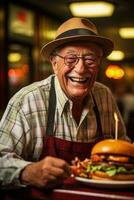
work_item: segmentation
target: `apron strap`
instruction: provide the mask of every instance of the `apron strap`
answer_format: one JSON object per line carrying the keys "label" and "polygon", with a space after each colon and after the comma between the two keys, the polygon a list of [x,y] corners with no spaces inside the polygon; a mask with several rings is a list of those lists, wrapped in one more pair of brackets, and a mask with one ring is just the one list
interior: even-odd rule
{"label": "apron strap", "polygon": [[46,129],[46,135],[49,136],[53,136],[54,134],[53,135],[54,120],[55,116],[56,102],[56,97],[54,83],[54,75],[51,80],[51,85],[49,98],[48,113],[48,117]]}
{"label": "apron strap", "polygon": [[92,93],[92,97],[95,105],[93,108],[96,116],[97,124],[98,128],[97,129],[99,133],[99,136],[102,136],[103,135],[101,123],[100,115],[96,101],[94,96]]}

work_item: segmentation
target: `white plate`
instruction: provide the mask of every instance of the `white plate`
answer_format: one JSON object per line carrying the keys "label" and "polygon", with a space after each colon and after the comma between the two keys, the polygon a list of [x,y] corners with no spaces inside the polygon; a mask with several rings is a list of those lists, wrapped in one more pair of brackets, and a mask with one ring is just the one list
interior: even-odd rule
{"label": "white plate", "polygon": [[75,177],[76,180],[89,186],[92,186],[102,188],[118,189],[123,188],[129,188],[134,187],[134,181],[116,181],[112,180],[114,181],[104,180],[96,180],[90,179],[79,177]]}

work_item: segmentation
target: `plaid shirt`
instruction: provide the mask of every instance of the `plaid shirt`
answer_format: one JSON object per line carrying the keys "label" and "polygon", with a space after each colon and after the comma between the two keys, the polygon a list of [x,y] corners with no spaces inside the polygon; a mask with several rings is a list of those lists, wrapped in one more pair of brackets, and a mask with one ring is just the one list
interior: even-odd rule
{"label": "plaid shirt", "polygon": [[[39,160],[42,151],[43,145],[43,139],[46,133],[46,129],[48,112],[48,103],[51,81],[52,75],[46,79],[32,84],[22,89],[17,93],[13,96],[9,102],[0,124],[0,185],[4,186],[12,184],[12,186],[22,186],[19,180],[19,175],[22,169],[31,162],[35,162]],[[97,137],[97,128],[96,117],[93,109],[94,105],[94,102],[91,94],[89,94],[86,100],[79,124],[76,123],[72,115],[72,102],[67,98],[65,94],[62,90],[58,81],[57,76],[55,79],[56,101],[57,101],[56,108],[54,123],[54,131],[55,137],[62,138],[67,140],[78,141],[86,142],[95,140]],[[119,137],[127,140],[126,131],[119,112],[112,95],[109,89],[105,86],[100,83],[95,82],[92,92],[96,100],[97,105],[100,115],[102,130],[105,138],[109,138],[114,137],[115,128],[114,117],[114,112],[116,112],[118,116],[119,120]]]}

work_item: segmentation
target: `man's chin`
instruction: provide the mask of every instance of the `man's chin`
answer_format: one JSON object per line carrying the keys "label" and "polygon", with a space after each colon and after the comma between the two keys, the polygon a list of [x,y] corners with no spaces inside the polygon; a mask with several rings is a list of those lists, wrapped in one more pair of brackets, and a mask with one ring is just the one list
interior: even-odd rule
{"label": "man's chin", "polygon": [[79,93],[75,94],[77,93],[71,95],[70,98],[72,101],[81,101],[86,97],[88,93],[86,92],[87,93],[83,92],[85,93]]}

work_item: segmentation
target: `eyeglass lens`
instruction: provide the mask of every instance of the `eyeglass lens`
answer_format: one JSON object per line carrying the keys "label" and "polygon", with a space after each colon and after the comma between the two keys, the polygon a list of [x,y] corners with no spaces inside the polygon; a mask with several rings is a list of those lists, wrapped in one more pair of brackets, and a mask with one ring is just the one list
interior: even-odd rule
{"label": "eyeglass lens", "polygon": [[79,57],[75,55],[67,55],[64,57],[64,61],[67,66],[71,66],[72,67],[76,65],[79,61],[80,58],[84,60],[84,62],[86,65],[90,65],[91,61],[96,62],[97,62],[98,58],[98,56],[91,54],[92,55],[81,56]]}

